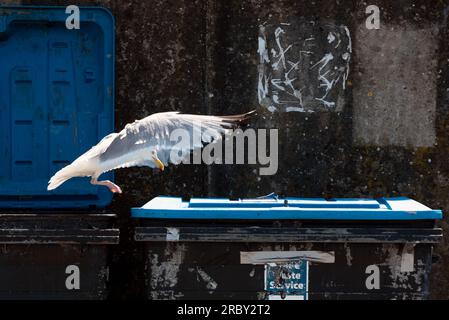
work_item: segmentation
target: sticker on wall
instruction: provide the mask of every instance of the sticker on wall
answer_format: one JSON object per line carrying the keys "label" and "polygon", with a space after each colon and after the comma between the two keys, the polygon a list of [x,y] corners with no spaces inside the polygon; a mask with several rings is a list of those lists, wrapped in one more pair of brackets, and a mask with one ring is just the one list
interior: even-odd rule
{"label": "sticker on wall", "polygon": [[300,260],[295,262],[280,264],[269,264],[265,265],[265,290],[268,294],[268,300],[307,300],[308,284],[308,278],[309,262],[305,260]]}

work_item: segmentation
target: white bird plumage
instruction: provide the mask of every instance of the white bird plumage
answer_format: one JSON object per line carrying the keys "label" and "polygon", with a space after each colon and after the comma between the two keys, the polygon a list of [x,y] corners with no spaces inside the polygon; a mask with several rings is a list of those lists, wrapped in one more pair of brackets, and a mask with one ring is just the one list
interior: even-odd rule
{"label": "white bird plumage", "polygon": [[[137,166],[147,166],[163,170],[169,163],[178,164],[179,162],[171,159],[170,154],[175,147],[184,152],[203,147],[203,143],[209,143],[214,139],[218,139],[229,131],[232,127],[253,115],[254,111],[245,114],[230,116],[218,116],[183,114],[176,112],[166,112],[153,114],[145,118],[126,125],[124,129],[118,133],[112,133],[104,137],[101,141],[71,163],[57,172],[49,181],[48,190],[55,189],[68,180],[74,177],[92,177],[91,184],[107,186],[114,193],[122,193],[121,188],[109,180],[97,181],[98,177],[103,173],[116,169]],[[202,141],[190,142],[180,145],[178,141],[172,141],[169,136],[174,129],[183,129],[191,136],[198,133]]]}

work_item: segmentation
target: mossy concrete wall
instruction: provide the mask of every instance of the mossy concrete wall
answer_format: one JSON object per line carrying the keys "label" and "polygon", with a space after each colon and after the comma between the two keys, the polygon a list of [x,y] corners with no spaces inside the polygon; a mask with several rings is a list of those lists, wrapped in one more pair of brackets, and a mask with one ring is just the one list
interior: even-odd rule
{"label": "mossy concrete wall", "polygon": [[[113,297],[140,297],[143,284],[140,269],[143,259],[139,246],[132,239],[133,221],[129,218],[131,206],[140,206],[156,195],[248,197],[263,195],[272,192],[293,196],[310,197],[350,197],[409,196],[429,206],[449,212],[449,83],[448,19],[449,1],[396,1],[378,0],[371,2],[340,0],[331,1],[265,0],[218,1],[195,0],[104,1],[76,1],[77,5],[99,5],[109,8],[116,17],[116,128],[120,129],[127,123],[155,112],[174,110],[193,113],[230,114],[245,112],[258,107],[258,80],[260,59],[258,51],[259,26],[267,21],[272,26],[289,19],[348,27],[352,43],[351,60],[344,90],[338,89],[338,108],[321,108],[313,112],[263,112],[251,125],[255,127],[278,128],[280,143],[279,171],[273,176],[259,176],[255,166],[201,165],[169,167],[161,174],[146,168],[123,169],[116,172],[116,180],[125,193],[115,197],[110,208],[119,215],[119,224],[122,230],[122,241],[113,258],[111,276]],[[449,249],[448,218],[440,223],[445,233],[444,241],[436,248],[431,284],[432,298],[449,298]],[[375,3],[380,9],[380,30],[367,30],[365,7]],[[0,3],[68,5],[74,1],[4,1]]]}

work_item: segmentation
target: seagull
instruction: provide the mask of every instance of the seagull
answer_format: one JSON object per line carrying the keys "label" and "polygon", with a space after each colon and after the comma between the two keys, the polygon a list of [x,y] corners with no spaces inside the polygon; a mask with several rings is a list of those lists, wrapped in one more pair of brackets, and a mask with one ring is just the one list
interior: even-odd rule
{"label": "seagull", "polygon": [[[100,174],[117,169],[138,166],[146,166],[163,170],[169,163],[178,164],[183,160],[170,157],[172,151],[181,151],[189,155],[191,151],[202,147],[203,143],[209,143],[216,139],[220,139],[224,134],[228,134],[234,127],[251,117],[256,111],[252,111],[244,114],[228,116],[219,116],[184,114],[177,112],[168,112],[156,113],[126,125],[124,129],[118,133],[112,133],[106,136],[98,143],[71,163],[54,174],[49,181],[47,190],[54,190],[66,181],[74,177],[91,177],[90,184],[106,186],[113,193],[122,193],[121,187],[108,180],[98,181]],[[181,129],[188,134],[189,139],[180,145],[179,141],[172,141],[169,134],[177,129]],[[191,137],[195,134],[199,134],[200,140],[191,142]]]}

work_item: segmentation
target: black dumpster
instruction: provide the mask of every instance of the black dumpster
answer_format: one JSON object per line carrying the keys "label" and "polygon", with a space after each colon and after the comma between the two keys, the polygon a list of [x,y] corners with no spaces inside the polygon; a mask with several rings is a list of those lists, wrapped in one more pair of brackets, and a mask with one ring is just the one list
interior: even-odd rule
{"label": "black dumpster", "polygon": [[144,244],[146,256],[145,276],[146,280],[146,299],[327,299],[426,299],[429,294],[429,277],[431,269],[433,245],[442,238],[442,230],[435,227],[435,222],[442,217],[441,211],[431,209],[413,200],[406,198],[354,199],[307,199],[289,198],[281,199],[274,195],[263,199],[191,199],[185,202],[181,198],[157,197],[142,207],[132,209],[132,216],[140,220],[135,232],[135,240]]}
{"label": "black dumpster", "polygon": [[101,213],[50,213],[40,212],[36,214],[19,213],[13,214],[0,214],[0,299],[105,299],[108,293],[107,288],[109,271],[108,264],[110,251],[107,246],[119,243],[119,231],[112,226],[116,215]]}

